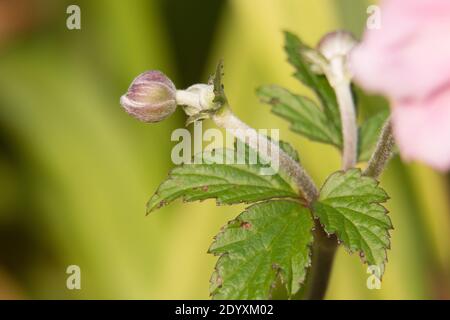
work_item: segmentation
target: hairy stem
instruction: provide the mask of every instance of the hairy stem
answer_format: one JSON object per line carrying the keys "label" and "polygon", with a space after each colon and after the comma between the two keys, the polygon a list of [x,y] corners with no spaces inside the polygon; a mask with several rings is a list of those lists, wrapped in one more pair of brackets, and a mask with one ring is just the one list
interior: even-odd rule
{"label": "hairy stem", "polygon": [[350,86],[350,82],[343,81],[334,87],[341,116],[343,140],[342,163],[342,169],[345,170],[355,167],[357,160],[357,155],[358,133],[355,108]]}
{"label": "hairy stem", "polygon": [[377,179],[381,174],[386,166],[392,155],[395,142],[392,133],[392,128],[389,117],[382,129],[376,148],[369,161],[368,165],[363,174]]}
{"label": "hairy stem", "polygon": [[318,191],[313,181],[300,164],[294,160],[276,144],[268,139],[266,136],[260,134],[255,130],[240,120],[231,110],[228,106],[224,106],[221,110],[217,111],[212,117],[217,126],[226,129],[237,138],[248,143],[251,148],[258,150],[258,145],[264,144],[269,145],[270,152],[268,156],[272,162],[280,163],[279,165],[293,180],[302,193],[308,204],[315,200],[318,195]]}

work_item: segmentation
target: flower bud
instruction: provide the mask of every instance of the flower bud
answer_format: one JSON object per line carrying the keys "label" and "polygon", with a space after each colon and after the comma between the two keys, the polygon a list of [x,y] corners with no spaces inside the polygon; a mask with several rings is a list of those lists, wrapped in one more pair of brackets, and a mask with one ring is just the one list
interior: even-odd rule
{"label": "flower bud", "polygon": [[347,85],[351,80],[352,76],[348,66],[348,58],[350,53],[357,43],[352,34],[345,31],[335,31],[337,32],[332,32],[324,36],[319,43],[317,48],[320,53],[327,61],[321,61],[320,67],[325,74],[331,86],[336,87],[342,84]]}
{"label": "flower bud", "polygon": [[175,110],[177,105],[176,98],[176,88],[172,81],[162,73],[158,71],[147,71],[136,77],[130,86],[126,94],[121,97],[120,102],[126,112],[141,121],[146,122],[158,122],[163,120],[172,114]]}
{"label": "flower bud", "polygon": [[321,40],[318,45],[318,50],[326,59],[330,61],[334,59],[334,58],[345,57],[349,54],[352,49],[356,46],[357,42],[351,33],[346,31],[336,31],[326,34]]}

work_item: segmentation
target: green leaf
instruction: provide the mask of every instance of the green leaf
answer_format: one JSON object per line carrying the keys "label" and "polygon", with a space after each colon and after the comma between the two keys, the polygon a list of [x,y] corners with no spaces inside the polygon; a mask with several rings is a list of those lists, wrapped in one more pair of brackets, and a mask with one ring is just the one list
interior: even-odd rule
{"label": "green leaf", "polygon": [[[238,148],[234,150],[221,149],[210,152],[206,151],[201,154],[203,159],[201,164],[186,164],[176,167],[171,171],[167,180],[163,182],[147,204],[147,212],[149,213],[181,197],[186,201],[192,201],[216,198],[218,204],[248,203],[275,198],[283,198],[287,197],[298,198],[298,194],[293,189],[279,174],[269,175],[261,175],[261,169],[268,167],[258,163],[252,164],[250,152],[247,148],[243,151]],[[228,163],[236,163],[240,158],[242,164],[225,164]]]}
{"label": "green leaf", "polygon": [[293,94],[287,90],[278,86],[272,85],[270,86],[263,86],[257,89],[257,94],[263,102],[272,105],[272,112],[289,121],[291,125],[292,130],[305,136],[312,140],[332,144],[339,148],[341,144],[340,137],[330,126],[326,116],[321,109],[317,106],[315,102],[307,98]]}
{"label": "green leaf", "polygon": [[385,122],[389,116],[389,110],[384,110],[367,119],[360,128],[359,135],[358,161],[368,161],[370,158],[376,146],[383,126]]}
{"label": "green leaf", "polygon": [[306,270],[311,263],[310,254],[310,246],[313,239],[311,231],[313,227],[313,222],[310,211],[296,202],[284,200],[278,200],[259,203],[250,207],[227,225],[218,235],[210,248],[209,252],[220,256],[211,279],[211,293],[214,299],[270,299],[272,287],[277,280],[281,280],[290,296],[294,295],[299,289],[305,278]]}
{"label": "green leaf", "polygon": [[387,215],[387,211],[380,203],[387,201],[388,196],[375,179],[361,175],[360,169],[353,169],[346,172],[336,172],[329,177],[323,186],[318,201],[313,204],[313,212],[319,218],[327,233],[335,233],[340,241],[352,252],[359,251],[362,258],[370,265],[375,265],[379,267],[382,275],[384,271],[384,265],[387,258],[386,250],[390,247],[389,230],[393,228],[390,219]]}
{"label": "green leaf", "polygon": [[330,126],[340,143],[339,145],[342,145],[342,136],[340,114],[336,98],[334,91],[328,82],[325,76],[316,73],[308,61],[304,58],[303,53],[304,52],[312,49],[304,44],[297,36],[289,32],[285,32],[285,50],[288,56],[288,60],[296,69],[295,77],[301,81],[305,85],[314,91],[321,103],[325,114],[330,124]]}

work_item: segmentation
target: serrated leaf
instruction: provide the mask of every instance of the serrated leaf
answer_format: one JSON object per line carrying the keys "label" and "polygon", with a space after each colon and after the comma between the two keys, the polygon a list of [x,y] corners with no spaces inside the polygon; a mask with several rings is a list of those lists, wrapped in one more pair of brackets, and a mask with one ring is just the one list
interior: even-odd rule
{"label": "serrated leaf", "polygon": [[361,256],[370,265],[377,265],[383,274],[384,270],[384,265],[387,258],[386,251],[390,246],[389,231],[392,227],[390,219],[387,215],[387,211],[380,203],[387,201],[388,196],[375,179],[361,175],[360,169],[353,169],[346,172],[336,172],[329,177],[323,186],[318,201],[313,204],[313,212],[318,217],[326,232],[336,234],[339,240],[352,252],[359,251]]}
{"label": "serrated leaf", "polygon": [[389,110],[383,110],[369,118],[364,122],[360,128],[358,141],[359,145],[358,152],[358,161],[368,161],[370,158],[376,146],[383,126],[385,122],[389,116]]}
{"label": "serrated leaf", "polygon": [[295,77],[301,81],[305,85],[314,91],[322,104],[324,112],[334,133],[342,146],[342,138],[340,114],[335,94],[332,88],[324,75],[318,74],[314,71],[310,63],[304,58],[303,53],[314,49],[307,46],[295,35],[289,32],[285,32],[285,50],[288,56],[288,60],[296,69]]}
{"label": "serrated leaf", "polygon": [[257,94],[263,102],[272,105],[272,112],[287,120],[291,123],[291,129],[313,140],[331,144],[340,147],[341,143],[339,134],[330,129],[330,124],[322,110],[317,106],[315,102],[305,97],[296,95],[279,86],[272,85],[270,86],[263,86],[257,89]]}
{"label": "serrated leaf", "polygon": [[290,296],[294,295],[299,289],[305,278],[307,268],[310,264],[310,245],[313,239],[312,233],[313,223],[310,211],[296,202],[284,200],[262,202],[253,205],[228,224],[216,238],[209,251],[214,254],[220,256],[211,280],[211,293],[214,299],[269,299],[273,284],[279,279],[285,286]]}
{"label": "serrated leaf", "polygon": [[[176,167],[171,171],[167,180],[162,183],[147,205],[147,212],[149,213],[181,197],[186,201],[194,201],[215,198],[218,204],[248,203],[275,198],[298,198],[298,194],[293,189],[279,174],[269,175],[261,175],[261,169],[266,167],[259,163],[252,164],[248,148],[241,152],[239,148],[234,150],[219,149],[212,152],[206,151],[202,153],[203,160],[201,164],[186,164]],[[225,164],[228,163],[237,163],[237,159],[242,159],[241,164]]]}

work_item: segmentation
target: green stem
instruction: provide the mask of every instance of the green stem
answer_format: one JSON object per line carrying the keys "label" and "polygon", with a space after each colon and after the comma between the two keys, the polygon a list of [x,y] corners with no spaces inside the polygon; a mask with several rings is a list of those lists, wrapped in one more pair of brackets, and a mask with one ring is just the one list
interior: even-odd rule
{"label": "green stem", "polygon": [[314,232],[314,239],[315,239],[312,250],[312,267],[308,275],[308,279],[306,285],[307,288],[303,297],[304,299],[311,300],[323,300],[326,294],[330,278],[335,255],[338,245],[337,240],[335,236],[328,236],[320,225],[320,224],[316,222],[316,228]]}

